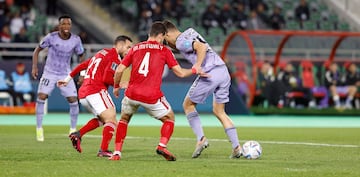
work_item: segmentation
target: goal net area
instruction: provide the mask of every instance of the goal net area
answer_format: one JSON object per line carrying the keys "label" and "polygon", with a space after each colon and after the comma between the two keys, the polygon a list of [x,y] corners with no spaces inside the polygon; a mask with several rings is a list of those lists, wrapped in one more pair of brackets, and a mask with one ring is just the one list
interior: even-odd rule
{"label": "goal net area", "polygon": [[[221,52],[221,56],[227,63],[230,69],[231,75],[236,82],[239,93],[246,102],[249,107],[254,105],[263,104],[255,98],[263,96],[260,78],[262,66],[266,63],[270,63],[273,77],[276,78],[276,74],[289,63],[293,64],[294,72],[299,77],[304,87],[312,88],[324,88],[324,76],[329,64],[333,62],[337,63],[340,72],[345,73],[347,66],[351,63],[355,63],[359,68],[360,60],[360,33],[350,32],[311,31],[280,31],[258,30],[256,31],[235,31],[228,36]],[[328,93],[323,93],[322,97],[328,96]]]}

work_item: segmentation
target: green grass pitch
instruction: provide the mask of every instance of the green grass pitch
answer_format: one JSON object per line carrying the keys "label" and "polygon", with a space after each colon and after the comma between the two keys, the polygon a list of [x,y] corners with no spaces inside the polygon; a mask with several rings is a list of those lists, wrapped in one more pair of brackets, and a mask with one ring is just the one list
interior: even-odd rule
{"label": "green grass pitch", "polygon": [[[78,177],[98,177],[113,176],[126,177],[130,176],[139,177],[145,176],[154,177],[168,176],[175,177],[188,177],[211,176],[227,177],[236,176],[245,177],[249,176],[260,177],[313,177],[360,177],[360,128],[269,128],[239,127],[238,132],[241,143],[253,139],[259,141],[263,149],[262,157],[258,160],[234,159],[229,159],[231,147],[221,127],[204,127],[205,132],[210,141],[210,146],[198,159],[192,159],[191,156],[195,143],[194,135],[189,127],[176,127],[172,138],[168,146],[169,150],[177,156],[177,161],[169,162],[155,153],[155,148],[158,142],[160,127],[130,126],[128,130],[128,138],[124,144],[121,161],[110,161],[105,158],[95,157],[100,143],[101,128],[84,136],[82,143],[83,153],[79,153],[74,150],[67,136],[68,126],[44,126],[45,142],[35,142],[35,126],[0,126],[0,177],[65,177],[69,176]],[[113,142],[109,147],[113,150]]]}

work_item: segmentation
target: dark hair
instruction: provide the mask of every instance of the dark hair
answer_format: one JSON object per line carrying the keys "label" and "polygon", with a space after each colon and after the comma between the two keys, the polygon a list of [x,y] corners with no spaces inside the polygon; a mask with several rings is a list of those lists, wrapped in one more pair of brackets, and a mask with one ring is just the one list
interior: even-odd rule
{"label": "dark hair", "polygon": [[168,31],[171,30],[177,30],[177,26],[176,28],[175,24],[168,20],[164,20],[163,23],[165,27]]}
{"label": "dark hair", "polygon": [[167,29],[166,28],[162,22],[154,22],[151,27],[149,34],[149,36],[154,37],[160,34],[166,35],[165,34],[167,33]]}
{"label": "dark hair", "polygon": [[71,19],[70,15],[64,14],[65,15],[61,15],[58,19],[59,23],[62,19],[68,18],[69,19]]}
{"label": "dark hair", "polygon": [[120,35],[116,37],[114,41],[114,44],[116,44],[121,41],[125,42],[127,40],[131,42],[133,42],[131,38],[127,36],[124,35]]}

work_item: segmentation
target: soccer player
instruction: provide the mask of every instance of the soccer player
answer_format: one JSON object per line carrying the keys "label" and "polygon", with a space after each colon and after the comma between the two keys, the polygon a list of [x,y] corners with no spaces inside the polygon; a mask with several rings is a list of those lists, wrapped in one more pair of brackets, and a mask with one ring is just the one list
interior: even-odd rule
{"label": "soccer player", "polygon": [[346,85],[348,89],[348,93],[347,98],[345,104],[345,108],[348,109],[352,109],[352,103],[355,96],[358,91],[358,87],[360,86],[360,74],[357,70],[357,67],[355,63],[349,63],[347,67],[346,65],[345,83],[345,87]]}
{"label": "soccer player", "polygon": [[229,88],[231,83],[228,70],[224,62],[216,52],[215,52],[198,32],[191,28],[188,29],[181,33],[172,22],[168,21],[163,22],[167,29],[167,33],[165,39],[171,47],[178,50],[187,60],[193,64],[192,69],[195,73],[202,71],[212,76],[208,78],[201,77],[197,77],[184,99],[183,106],[186,116],[191,127],[197,138],[197,142],[195,150],[192,155],[193,159],[199,157],[202,151],[209,146],[208,140],[206,138],[201,123],[198,112],[196,110],[196,105],[203,103],[210,94],[213,94],[213,112],[223,126],[228,137],[232,145],[233,150],[230,158],[239,158],[242,154],[242,149],[239,143],[237,131],[232,121],[226,113],[225,110],[225,105],[229,100]]}
{"label": "soccer player", "polygon": [[[37,92],[36,111],[37,126],[36,133],[36,137],[37,141],[44,141],[44,138],[42,124],[44,113],[44,107],[45,101],[52,92],[58,80],[65,78],[71,70],[70,65],[71,58],[74,53],[80,56],[80,61],[82,61],[84,56],[84,50],[80,37],[70,32],[72,22],[71,17],[67,15],[59,16],[59,24],[58,26],[59,30],[48,34],[40,43],[39,46],[34,49],[32,62],[32,75],[35,80],[38,76],[38,58],[39,52],[45,48],[48,48],[48,53],[46,63],[44,67],[44,71],[41,77]],[[60,88],[62,95],[66,98],[69,103],[70,109],[69,113],[71,119],[70,132],[76,131],[76,126],[79,112],[79,108],[75,83],[72,81],[65,87]]]}
{"label": "soccer player", "polygon": [[82,152],[81,145],[81,139],[86,133],[103,125],[102,140],[97,156],[102,157],[110,157],[113,153],[107,149],[108,147],[116,127],[116,110],[113,102],[107,90],[109,86],[113,86],[114,80],[113,78],[115,73],[116,67],[120,64],[121,60],[128,52],[132,45],[132,40],[127,36],[120,35],[115,39],[113,48],[106,48],[99,51],[90,59],[83,62],[73,69],[71,73],[64,79],[58,81],[58,86],[66,86],[73,77],[77,75],[81,71],[86,69],[84,80],[79,90],[79,95],[80,103],[96,116],[96,117],[92,119],[79,130],[70,134],[69,137],[72,142],[74,148],[80,153]]}
{"label": "soccer player", "polygon": [[[128,88],[126,89],[124,98],[122,99],[121,116],[117,126],[115,142],[115,150],[113,155],[109,160],[120,160],[123,143],[127,133],[128,124],[132,116],[141,105],[146,110],[149,115],[163,122],[160,133],[161,134],[160,141],[156,149],[157,154],[162,155],[167,161],[175,161],[176,157],[167,150],[167,145],[173,132],[174,126],[174,114],[169,103],[167,101],[160,88],[162,81],[162,75],[165,64],[179,77],[186,77],[192,75],[191,69],[182,69],[174,57],[173,53],[167,47],[162,44],[166,33],[166,27],[160,22],[156,22],[152,24],[149,34],[148,40],[137,44],[131,48],[128,54],[117,68],[114,79],[114,94],[117,98],[119,95],[119,83],[125,69],[131,65],[132,67]],[[201,71],[199,74],[203,74]],[[205,77],[207,75],[201,75]]]}

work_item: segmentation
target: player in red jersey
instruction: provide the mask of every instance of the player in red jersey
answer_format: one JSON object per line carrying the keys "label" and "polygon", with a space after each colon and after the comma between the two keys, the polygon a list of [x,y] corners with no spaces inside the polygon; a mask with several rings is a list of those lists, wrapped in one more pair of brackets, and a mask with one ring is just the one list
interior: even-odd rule
{"label": "player in red jersey", "polygon": [[[163,70],[166,64],[178,77],[186,77],[192,75],[192,69],[182,69],[174,57],[173,53],[166,46],[162,45],[166,32],[165,26],[160,22],[156,22],[152,24],[148,40],[137,44],[131,48],[128,54],[122,61],[115,72],[114,83],[114,94],[117,98],[119,95],[119,82],[124,70],[132,64],[132,67],[129,84],[122,102],[121,115],[121,119],[118,123],[116,132],[115,147],[114,153],[110,160],[120,160],[123,142],[126,136],[128,124],[132,116],[137,110],[139,106],[142,106],[147,112],[151,116],[163,122],[161,129],[161,134],[160,141],[156,150],[157,154],[162,155],[167,161],[175,161],[176,157],[167,150],[167,144],[173,132],[174,126],[174,114],[169,103],[167,101],[160,88],[161,87]],[[200,72],[202,76],[206,77],[205,73]]]}
{"label": "player in red jersey", "polygon": [[106,48],[99,51],[90,59],[87,60],[80,64],[63,80],[58,81],[58,86],[66,86],[68,82],[82,70],[86,69],[86,73],[84,77],[84,80],[79,90],[79,94],[80,103],[95,115],[96,117],[92,119],[80,129],[80,130],[70,134],[69,137],[75,149],[81,153],[82,150],[80,145],[82,136],[88,132],[95,129],[100,126],[104,125],[101,146],[97,155],[101,157],[107,157],[111,156],[112,152],[108,150],[108,146],[112,138],[116,125],[116,110],[113,102],[107,90],[109,86],[113,86],[114,82],[113,78],[115,73],[116,67],[122,62],[120,57],[124,57],[132,46],[132,40],[126,36],[118,36],[114,41],[114,48]]}

